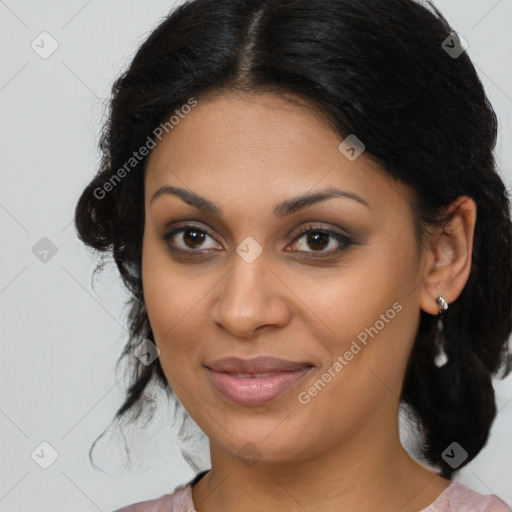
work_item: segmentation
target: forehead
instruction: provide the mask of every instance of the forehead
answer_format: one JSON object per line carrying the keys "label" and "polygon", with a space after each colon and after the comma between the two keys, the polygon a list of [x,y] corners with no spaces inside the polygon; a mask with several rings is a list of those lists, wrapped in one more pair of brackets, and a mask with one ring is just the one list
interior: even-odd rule
{"label": "forehead", "polygon": [[198,100],[198,104],[165,135],[148,157],[145,179],[146,200],[160,187],[167,184],[190,189],[203,196],[221,198],[226,202],[230,199],[240,199],[247,206],[273,205],[281,199],[332,186],[339,187],[365,197],[376,206],[390,201],[396,204],[397,199],[407,200],[407,187],[391,179],[374,161],[363,153],[352,162],[338,149],[342,138],[319,112],[306,103],[289,102],[284,96],[267,93],[251,94],[236,94],[230,93]]}

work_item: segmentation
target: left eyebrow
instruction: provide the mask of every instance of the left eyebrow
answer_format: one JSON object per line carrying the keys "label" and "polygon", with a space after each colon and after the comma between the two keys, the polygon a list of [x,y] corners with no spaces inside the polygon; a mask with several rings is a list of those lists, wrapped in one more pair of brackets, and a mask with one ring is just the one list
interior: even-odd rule
{"label": "left eyebrow", "polygon": [[327,200],[333,198],[343,198],[355,201],[371,209],[368,203],[362,198],[355,193],[337,188],[331,187],[319,192],[299,196],[279,203],[274,209],[274,214],[279,218],[281,218],[295,212],[303,209],[315,203]]}
{"label": "left eyebrow", "polygon": [[[316,193],[312,193],[299,196],[286,200],[276,205],[273,210],[276,217],[281,218],[296,212],[316,203],[333,198],[343,198],[355,201],[371,209],[368,203],[362,198],[355,193],[337,188],[330,187],[330,188]],[[179,197],[188,204],[206,213],[217,216],[222,217],[223,215],[222,209],[209,200],[192,192],[179,187],[167,186],[163,186],[154,193],[150,201],[150,205],[157,198],[165,194],[175,195]]]}

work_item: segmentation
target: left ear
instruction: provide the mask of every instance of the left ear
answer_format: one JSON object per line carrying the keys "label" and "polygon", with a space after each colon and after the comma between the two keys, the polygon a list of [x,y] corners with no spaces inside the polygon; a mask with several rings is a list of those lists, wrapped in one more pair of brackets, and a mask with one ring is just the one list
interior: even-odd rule
{"label": "left ear", "polygon": [[470,275],[474,232],[477,210],[475,202],[467,196],[460,196],[449,206],[447,212],[451,213],[452,217],[442,230],[431,237],[425,260],[425,273],[419,295],[419,305],[426,312],[433,315],[437,315],[440,307],[437,303],[437,297],[442,296],[449,304],[455,301],[462,291]]}

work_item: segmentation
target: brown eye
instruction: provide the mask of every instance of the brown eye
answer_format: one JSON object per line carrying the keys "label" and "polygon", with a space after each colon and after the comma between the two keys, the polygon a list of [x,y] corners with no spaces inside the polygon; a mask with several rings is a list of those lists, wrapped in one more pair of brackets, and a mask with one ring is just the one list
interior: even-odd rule
{"label": "brown eye", "polygon": [[309,247],[316,251],[324,249],[328,245],[329,239],[329,235],[324,233],[316,232],[311,232],[306,235],[306,242]]}
{"label": "brown eye", "polygon": [[291,252],[302,252],[309,253],[313,256],[323,256],[328,256],[342,251],[354,243],[352,239],[346,235],[336,232],[328,230],[316,228],[307,228],[300,233],[294,240],[294,245],[299,248],[291,250]]}
{"label": "brown eye", "polygon": [[203,243],[205,237],[205,233],[195,230],[188,229],[183,231],[183,235],[182,239],[185,244],[190,248],[195,248]]}
{"label": "brown eye", "polygon": [[209,238],[213,240],[211,236],[205,231],[193,226],[185,226],[173,230],[165,234],[163,238],[166,242],[171,250],[178,252],[187,252],[191,253],[196,252],[205,252],[198,249],[202,249],[207,250],[216,248],[218,245],[214,240],[212,246],[204,245]]}

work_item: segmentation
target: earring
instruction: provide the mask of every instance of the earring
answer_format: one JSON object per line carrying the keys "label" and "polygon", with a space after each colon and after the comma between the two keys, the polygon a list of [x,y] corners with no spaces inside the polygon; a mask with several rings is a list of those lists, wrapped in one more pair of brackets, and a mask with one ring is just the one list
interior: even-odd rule
{"label": "earring", "polygon": [[437,331],[435,340],[435,344],[437,348],[437,353],[434,359],[434,364],[439,368],[445,365],[448,361],[448,357],[444,349],[444,344],[442,335],[443,331],[443,321],[445,313],[448,308],[448,304],[444,298],[440,296],[437,298],[437,302],[440,307],[437,323]]}

